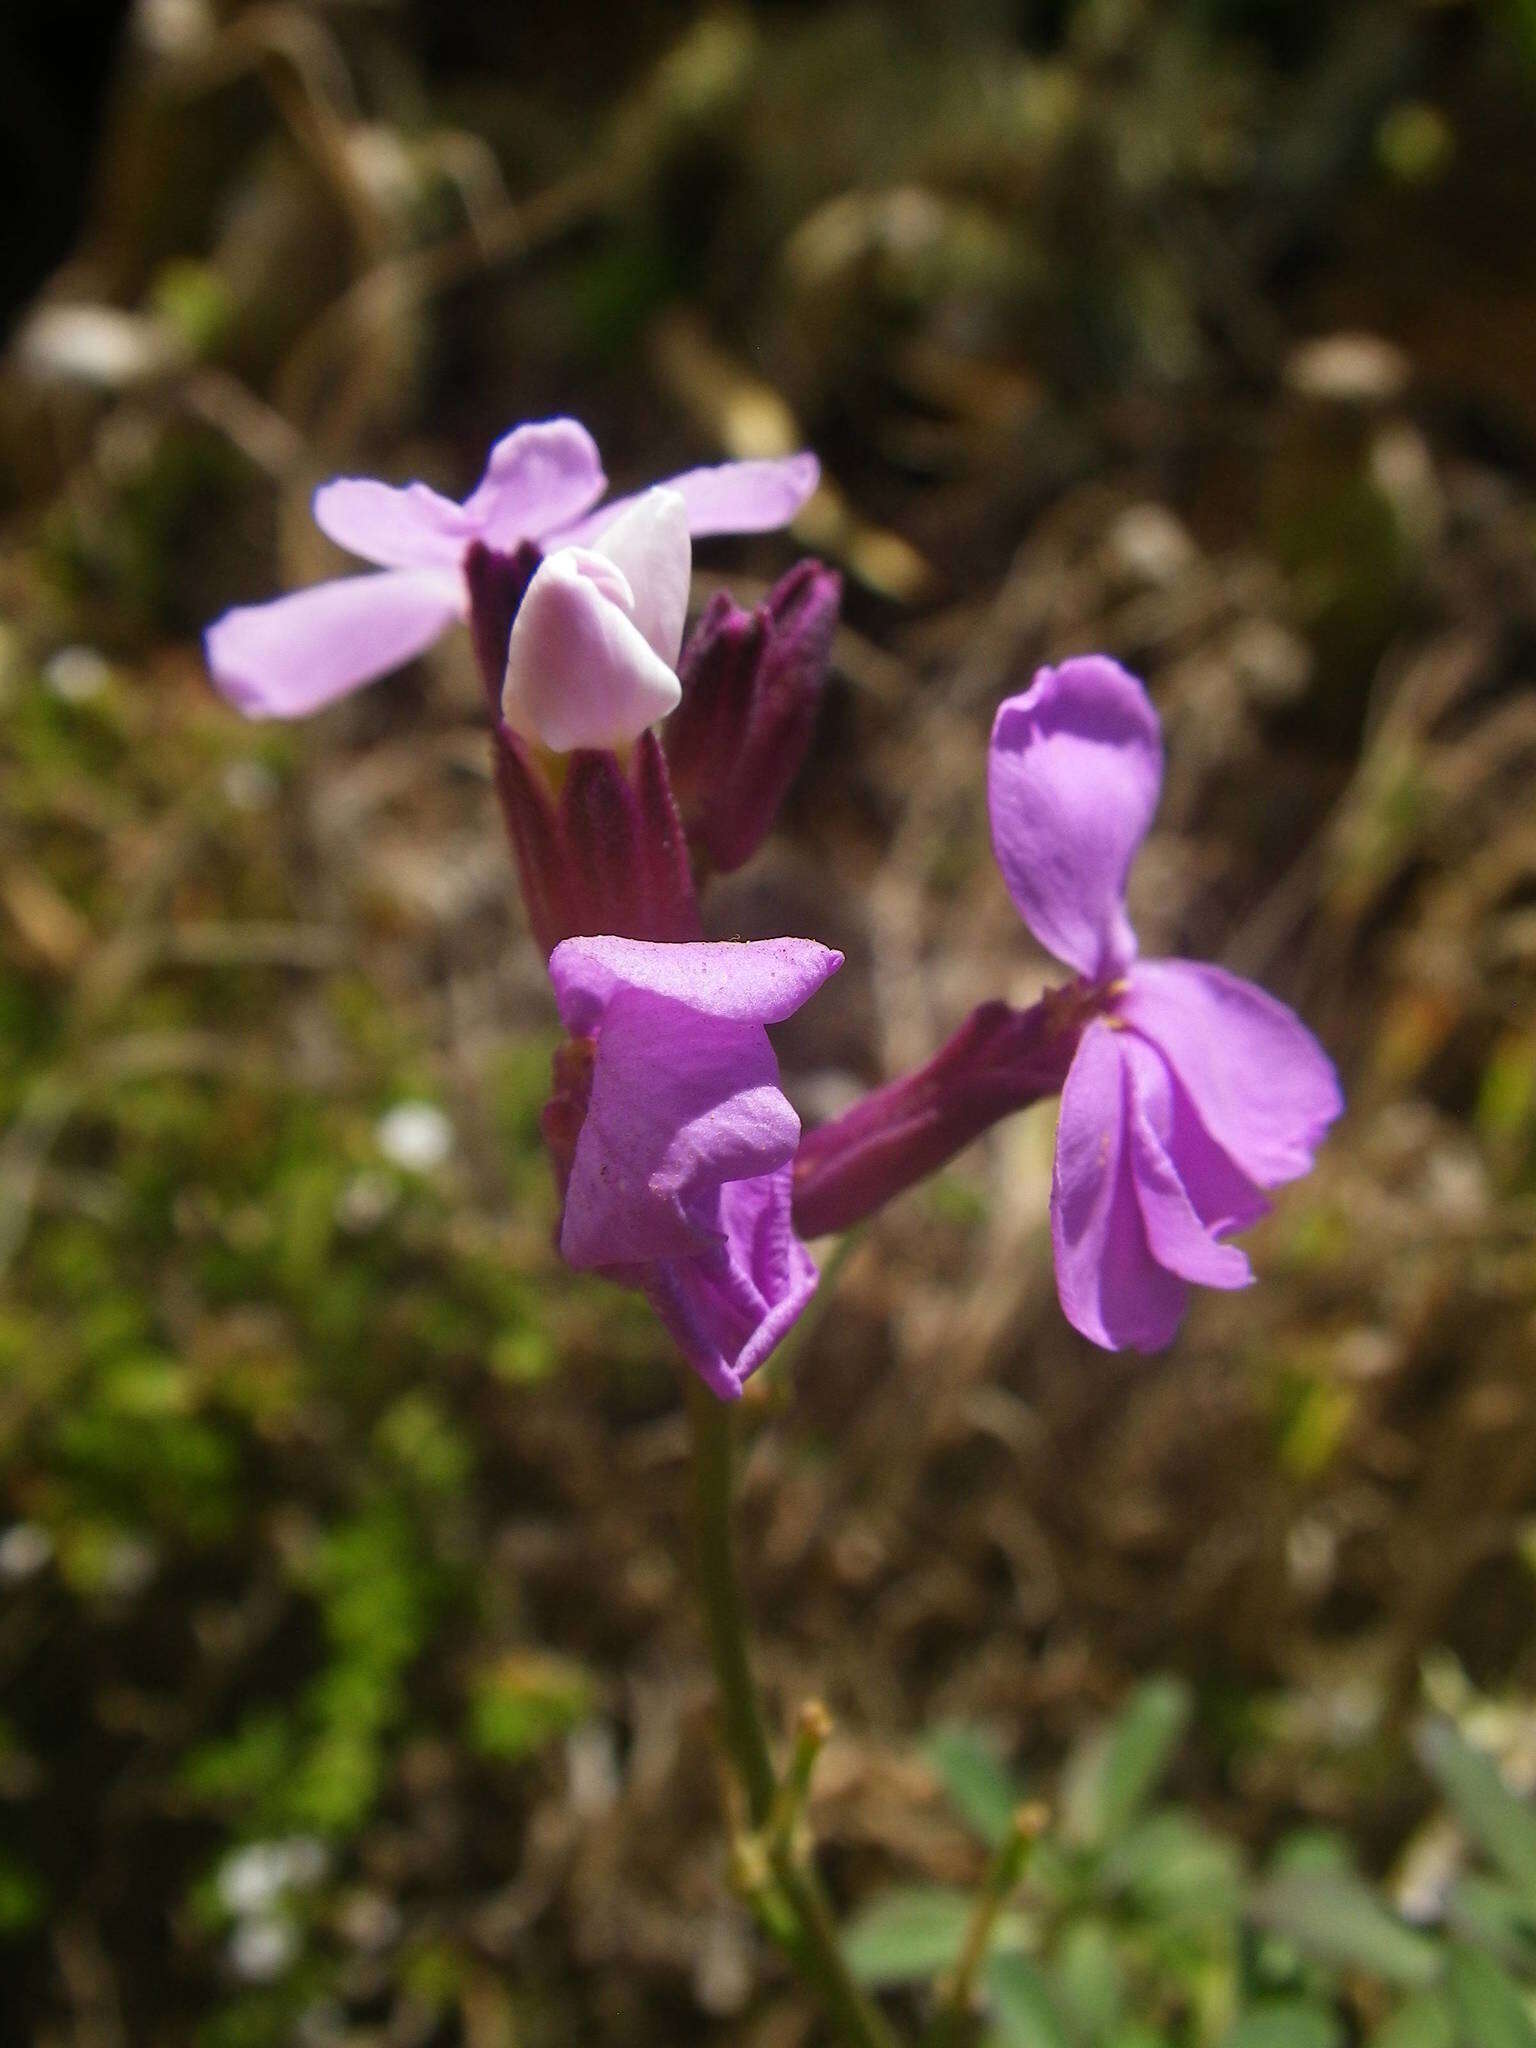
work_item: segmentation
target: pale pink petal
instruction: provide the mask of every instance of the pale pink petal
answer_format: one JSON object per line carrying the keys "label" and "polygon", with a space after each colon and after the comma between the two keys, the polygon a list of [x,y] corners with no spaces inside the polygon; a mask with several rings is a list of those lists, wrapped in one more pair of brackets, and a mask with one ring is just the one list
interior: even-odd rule
{"label": "pale pink petal", "polygon": [[636,499],[593,543],[594,554],[612,561],[622,573],[633,595],[629,613],[644,638],[669,669],[676,670],[683,637],[691,575],[691,547],[686,506],[679,493],[659,486]]}
{"label": "pale pink petal", "polygon": [[1158,1047],[1189,1097],[1204,1129],[1231,1161],[1258,1187],[1273,1187],[1308,1172],[1323,1135],[1342,1110],[1343,1100],[1334,1068],[1315,1038],[1288,1008],[1257,987],[1216,967],[1177,960],[1137,964],[1118,1007],[1124,1020]]}
{"label": "pale pink petal", "polygon": [[1057,1288],[1064,1315],[1081,1334],[1107,1349],[1157,1350],[1172,1340],[1186,1304],[1185,1284],[1158,1264],[1152,1255],[1132,1173],[1127,1076],[1117,1032],[1100,1020],[1085,1030],[1063,1088],[1055,1154],[1051,1210]]}
{"label": "pale pink petal", "polygon": [[621,567],[605,553],[579,546],[570,546],[559,550],[550,558],[562,569],[573,567],[605,598],[616,605],[628,616],[633,618],[637,609],[634,589]]}
{"label": "pale pink petal", "polygon": [[207,667],[221,693],[249,718],[302,717],[407,662],[428,648],[459,615],[459,593],[453,578],[428,572],[383,571],[316,585],[266,604],[229,611],[205,632]]}
{"label": "pale pink petal", "polygon": [[[679,493],[687,506],[689,530],[695,538],[726,534],[745,534],[776,530],[790,523],[818,488],[821,468],[814,455],[804,451],[788,458],[745,461],[695,469],[661,481],[660,487]],[[589,541],[608,522],[629,509],[636,499],[624,498],[602,507],[563,538]]]}
{"label": "pale pink petal", "polygon": [[340,478],[320,487],[313,500],[313,518],[330,539],[366,560],[386,568],[450,568],[458,565],[475,530],[462,507],[418,482],[398,488],[367,478]]}
{"label": "pale pink petal", "polygon": [[1233,1289],[1250,1285],[1253,1277],[1247,1257],[1238,1247],[1220,1242],[1197,1212],[1179,1168],[1156,1128],[1168,1121],[1170,1091],[1167,1072],[1156,1050],[1129,1032],[1122,1035],[1121,1054],[1131,1087],[1127,1124],[1131,1171],[1149,1249],[1157,1264],[1185,1280],[1214,1288]]}
{"label": "pale pink petal", "polygon": [[681,692],[677,678],[622,608],[583,570],[577,550],[566,549],[548,557],[534,574],[518,610],[510,637],[502,700],[503,716],[515,732],[556,752],[627,745],[677,705]]}
{"label": "pale pink petal", "polygon": [[1008,889],[1029,930],[1054,956],[1094,980],[1122,973],[1137,953],[1123,894],[1131,862],[1155,812],[1163,761],[1157,716],[1140,683],[1110,659],[1092,655],[1039,671],[1029,690],[1001,705],[994,724],[989,759],[989,801],[994,849]]}
{"label": "pale pink petal", "polygon": [[505,551],[523,539],[540,541],[569,526],[599,499],[606,486],[600,456],[590,434],[575,420],[563,417],[519,426],[494,446],[483,478],[463,505],[473,531],[489,546]]}
{"label": "pale pink petal", "polygon": [[590,1035],[611,998],[623,988],[642,989],[704,1016],[730,1021],[776,1023],[793,1014],[843,964],[843,955],[814,941],[790,938],[751,942],[688,942],[667,944],[606,936],[568,939],[556,947],[548,964],[562,1021],[573,1035]]}

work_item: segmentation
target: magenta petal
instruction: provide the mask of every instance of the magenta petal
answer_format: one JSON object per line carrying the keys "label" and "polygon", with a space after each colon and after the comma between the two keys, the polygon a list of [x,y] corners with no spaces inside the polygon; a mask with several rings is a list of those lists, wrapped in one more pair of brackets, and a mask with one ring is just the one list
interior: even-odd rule
{"label": "magenta petal", "polygon": [[844,956],[815,942],[790,938],[756,942],[659,944],[613,937],[568,939],[555,949],[549,964],[562,1020],[573,1035],[592,1033],[612,996],[622,987],[642,988],[705,1016],[741,1022],[780,1022],[800,1007],[841,965]]}
{"label": "magenta petal", "polygon": [[1125,1032],[1121,1045],[1133,1075],[1137,1103],[1161,1148],[1174,1164],[1180,1181],[1203,1227],[1218,1238],[1250,1226],[1268,1213],[1270,1205],[1256,1186],[1213,1140],[1198,1117],[1190,1097],[1160,1051],[1134,1031]]}
{"label": "magenta petal", "polygon": [[786,1165],[773,1173],[722,1187],[719,1212],[725,1240],[709,1257],[667,1262],[652,1267],[643,1281],[645,1292],[689,1363],[720,1399],[739,1399],[744,1383],[789,1332],[816,1290],[818,1275],[812,1259],[794,1234],[790,1220],[791,1168]]}
{"label": "magenta petal", "polygon": [[559,417],[520,426],[502,438],[492,449],[483,478],[464,503],[464,511],[476,535],[492,548],[506,550],[522,539],[541,540],[568,526],[598,500],[607,485],[600,457],[590,434],[574,419]]}
{"label": "magenta petal", "polygon": [[1132,859],[1153,817],[1161,788],[1162,758],[1158,718],[1141,684],[1110,659],[1093,655],[1040,671],[1028,691],[1003,703],[994,722],[989,761],[989,801],[994,849],[1008,890],[1029,930],[1053,955],[1094,980],[1118,975],[1135,958],[1136,944],[1124,907],[1124,889]]}
{"label": "magenta petal", "polygon": [[1288,1008],[1257,987],[1216,967],[1177,960],[1137,964],[1118,1007],[1122,1019],[1160,1049],[1214,1144],[1258,1187],[1274,1187],[1309,1171],[1319,1142],[1344,1105],[1334,1068],[1315,1038]]}
{"label": "magenta petal", "polygon": [[[745,461],[695,469],[661,481],[660,487],[679,493],[687,505],[689,530],[694,537],[773,531],[790,523],[814,493],[820,481],[820,466],[814,455],[804,452],[783,459]],[[632,496],[603,506],[561,539],[588,543],[638,500]]]}
{"label": "magenta petal", "polygon": [[1102,1021],[1086,1029],[1063,1087],[1052,1190],[1052,1232],[1058,1293],[1065,1316],[1082,1335],[1109,1349],[1157,1350],[1172,1341],[1188,1296],[1184,1283],[1157,1263],[1152,1254],[1132,1172],[1127,1075],[1118,1033]]}
{"label": "magenta petal", "polygon": [[719,1234],[714,1212],[720,1183],[773,1171],[792,1159],[799,1137],[799,1120],[779,1089],[777,1063],[762,1027],[706,1017],[643,989],[625,988],[610,999],[603,1012],[589,1108],[574,1154],[561,1237],[561,1253],[575,1267],[597,1267],[690,1256],[707,1249]]}
{"label": "magenta petal", "polygon": [[315,494],[312,509],[316,524],[336,543],[368,561],[385,568],[452,568],[458,565],[475,530],[462,507],[421,483],[397,488],[369,478],[339,478],[321,487]]}
{"label": "magenta petal", "polygon": [[1170,1155],[1159,1129],[1169,1127],[1171,1082],[1160,1055],[1149,1044],[1126,1032],[1121,1039],[1121,1054],[1129,1082],[1130,1096],[1127,1126],[1132,1174],[1150,1252],[1160,1266],[1188,1281],[1215,1288],[1234,1289],[1251,1284],[1253,1276],[1247,1257],[1238,1247],[1221,1243],[1198,1211],[1182,1176],[1183,1161]]}
{"label": "magenta petal", "polygon": [[455,620],[460,609],[453,580],[433,572],[387,571],[320,584],[263,605],[233,609],[207,629],[204,645],[208,668],[220,692],[249,718],[291,718],[306,715],[421,654]]}

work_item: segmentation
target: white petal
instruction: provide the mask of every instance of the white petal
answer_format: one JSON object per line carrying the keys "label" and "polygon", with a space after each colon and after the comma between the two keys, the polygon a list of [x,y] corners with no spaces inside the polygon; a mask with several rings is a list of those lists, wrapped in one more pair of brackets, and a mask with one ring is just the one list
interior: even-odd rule
{"label": "white petal", "polygon": [[645,639],[669,668],[675,668],[681,648],[691,576],[691,544],[687,503],[681,494],[662,485],[640,495],[593,544],[594,552],[609,559],[621,569],[634,593],[633,620]]}
{"label": "white petal", "polygon": [[535,574],[518,611],[510,639],[502,702],[503,715],[512,729],[554,751],[616,747],[629,743],[676,706],[681,693],[677,677],[646,640],[623,608],[583,568],[577,550],[561,550],[547,559]]}

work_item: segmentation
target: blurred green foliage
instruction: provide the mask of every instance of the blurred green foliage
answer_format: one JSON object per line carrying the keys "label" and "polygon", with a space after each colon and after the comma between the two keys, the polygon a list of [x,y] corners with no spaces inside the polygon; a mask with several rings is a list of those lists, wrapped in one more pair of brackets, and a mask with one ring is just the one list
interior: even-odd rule
{"label": "blurred green foliage", "polygon": [[[385,1111],[431,1090],[429,1053],[371,980],[314,938],[299,879],[269,838],[285,799],[288,741],[253,736],[200,700],[137,691],[96,657],[76,689],[19,661],[8,666],[0,770],[15,793],[0,859],[29,942],[0,955],[0,1011],[12,1056],[0,1071],[0,1264],[0,1572],[6,1580],[8,1718],[0,1730],[0,1941],[25,1944],[74,1904],[95,1860],[121,1857],[148,1828],[170,1893],[146,1906],[184,1916],[187,1939],[227,1947],[236,1984],[192,1994],[209,2048],[282,2041],[338,1965],[309,1923],[392,1798],[413,1744],[460,1745],[493,1775],[529,1765],[592,1711],[593,1686],[578,1661],[519,1647],[519,1623],[473,1568],[496,1508],[475,1411],[487,1386],[514,1401],[559,1369],[565,1293],[546,1247],[554,1199],[536,1128],[548,1069],[548,1035],[508,1042],[488,1076],[488,1151],[518,1221],[466,1229],[450,1190],[463,1144],[439,1167],[391,1156]],[[295,1841],[324,1864],[255,1909],[230,1896],[229,1871]],[[308,982],[303,1011],[328,1081],[319,1087],[287,1046],[268,992],[284,976]],[[453,1997],[451,1948],[410,1963],[411,1980]],[[139,1751],[125,1804],[124,1741]]]}
{"label": "blurred green foliage", "polygon": [[[1494,1761],[1445,1718],[1423,1723],[1419,1753],[1457,1828],[1451,1863],[1433,1897],[1416,1901],[1413,1922],[1359,1875],[1349,1842],[1338,1833],[1302,1829],[1283,1837],[1257,1873],[1245,1846],[1161,1795],[1189,1722],[1193,1698],[1182,1682],[1155,1678],[1137,1689],[1115,1718],[1080,1742],[1063,1764],[1048,1830],[1032,1844],[1025,1879],[993,1924],[983,1976],[991,2048],[1337,2048],[1364,2038],[1375,2048],[1532,2048],[1536,2041],[1536,1805],[1512,1792]],[[928,1984],[954,1967],[977,1906],[974,1893],[934,1886],[891,1891],[868,1906],[847,1932],[847,1955],[864,1982],[883,1986]],[[932,1734],[925,1753],[958,1817],[991,1851],[1005,1842],[1028,1792],[983,1730],[951,1725]]]}

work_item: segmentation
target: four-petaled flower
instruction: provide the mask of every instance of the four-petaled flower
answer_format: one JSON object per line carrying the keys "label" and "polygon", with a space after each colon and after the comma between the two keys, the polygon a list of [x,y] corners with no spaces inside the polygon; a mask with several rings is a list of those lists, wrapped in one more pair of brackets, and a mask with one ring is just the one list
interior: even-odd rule
{"label": "four-petaled flower", "polygon": [[788,1331],[815,1291],[817,1270],[790,1223],[791,1168],[800,1133],[799,1119],[780,1090],[777,1063],[764,1026],[788,1018],[842,963],[842,955],[811,941],[786,938],[754,943],[660,943],[601,937],[569,939],[555,948],[549,964],[561,1018],[574,1039],[592,1041],[591,1063],[568,1169],[559,1247],[568,1262],[643,1289],[689,1362],[718,1396],[730,1400]]}
{"label": "four-petaled flower", "polygon": [[[399,487],[366,478],[339,478],[319,488],[312,511],[323,533],[377,568],[226,613],[204,636],[208,667],[222,693],[248,717],[302,717],[416,657],[469,611],[464,561],[475,544],[503,553],[534,542],[546,555],[533,583],[543,586],[523,636],[505,710],[514,727],[554,748],[605,745],[631,738],[677,701],[676,666],[689,573],[689,537],[770,530],[789,523],[817,486],[819,471],[813,455],[696,469],[646,494],[601,505],[606,482],[596,445],[578,421],[561,418],[519,426],[495,445],[479,485],[460,503],[418,482]],[[576,684],[577,711],[561,709],[563,688]]]}
{"label": "four-petaled flower", "polygon": [[[762,836],[807,741],[836,617],[837,578],[803,563],[750,615],[717,599],[679,668],[695,535],[769,530],[792,520],[819,481],[814,456],[700,468],[608,505],[597,447],[573,419],[519,426],[493,448],[482,482],[460,503],[423,486],[338,478],[315,494],[316,523],[376,569],[225,614],[206,634],[208,665],[221,691],[251,717],[306,714],[422,652],[452,621],[469,617],[492,708],[499,780],[531,908],[568,1032],[544,1126],[564,1189],[560,1247],[568,1262],[643,1288],[689,1361],[719,1396],[734,1398],[811,1298],[817,1273],[792,1223],[792,1167],[801,1135],[763,1026],[789,1016],[841,963],[841,956],[803,939],[719,945],[697,942],[696,872],[739,865]],[[1159,720],[1139,681],[1096,655],[1047,669],[997,712],[988,767],[993,846],[1025,924],[1078,979],[1028,1013],[985,1004],[934,1060],[812,1136],[793,1197],[805,1228],[839,1228],[928,1171],[996,1117],[1061,1087],[1051,1213],[1058,1291],[1068,1320],[1099,1345],[1155,1350],[1173,1338],[1192,1283],[1235,1289],[1253,1276],[1230,1236],[1265,1213],[1264,1192],[1302,1174],[1343,1103],[1330,1061],[1295,1015],[1260,989],[1209,964],[1141,960],[1125,906],[1126,876],[1161,793]],[[537,766],[538,749],[580,755],[568,773]],[[650,728],[683,703],[665,754]],[[646,934],[558,939],[562,931]]]}
{"label": "four-petaled flower", "polygon": [[1014,904],[1039,943],[1080,975],[1093,1008],[1062,1089],[1051,1208],[1056,1275],[1063,1311],[1078,1330],[1100,1345],[1152,1350],[1170,1342],[1186,1305],[1188,1283],[1239,1288],[1253,1277],[1245,1254],[1225,1239],[1265,1213],[1261,1192],[1302,1175],[1343,1104],[1334,1070],[1318,1043],[1290,1010],[1255,986],[1213,966],[1178,960],[1141,962],[1123,898],[1131,862],[1156,810],[1163,755],[1157,715],[1139,682],[1106,657],[1087,657],[1039,672],[1030,689],[1000,706],[990,743],[989,798],[994,849]]}

